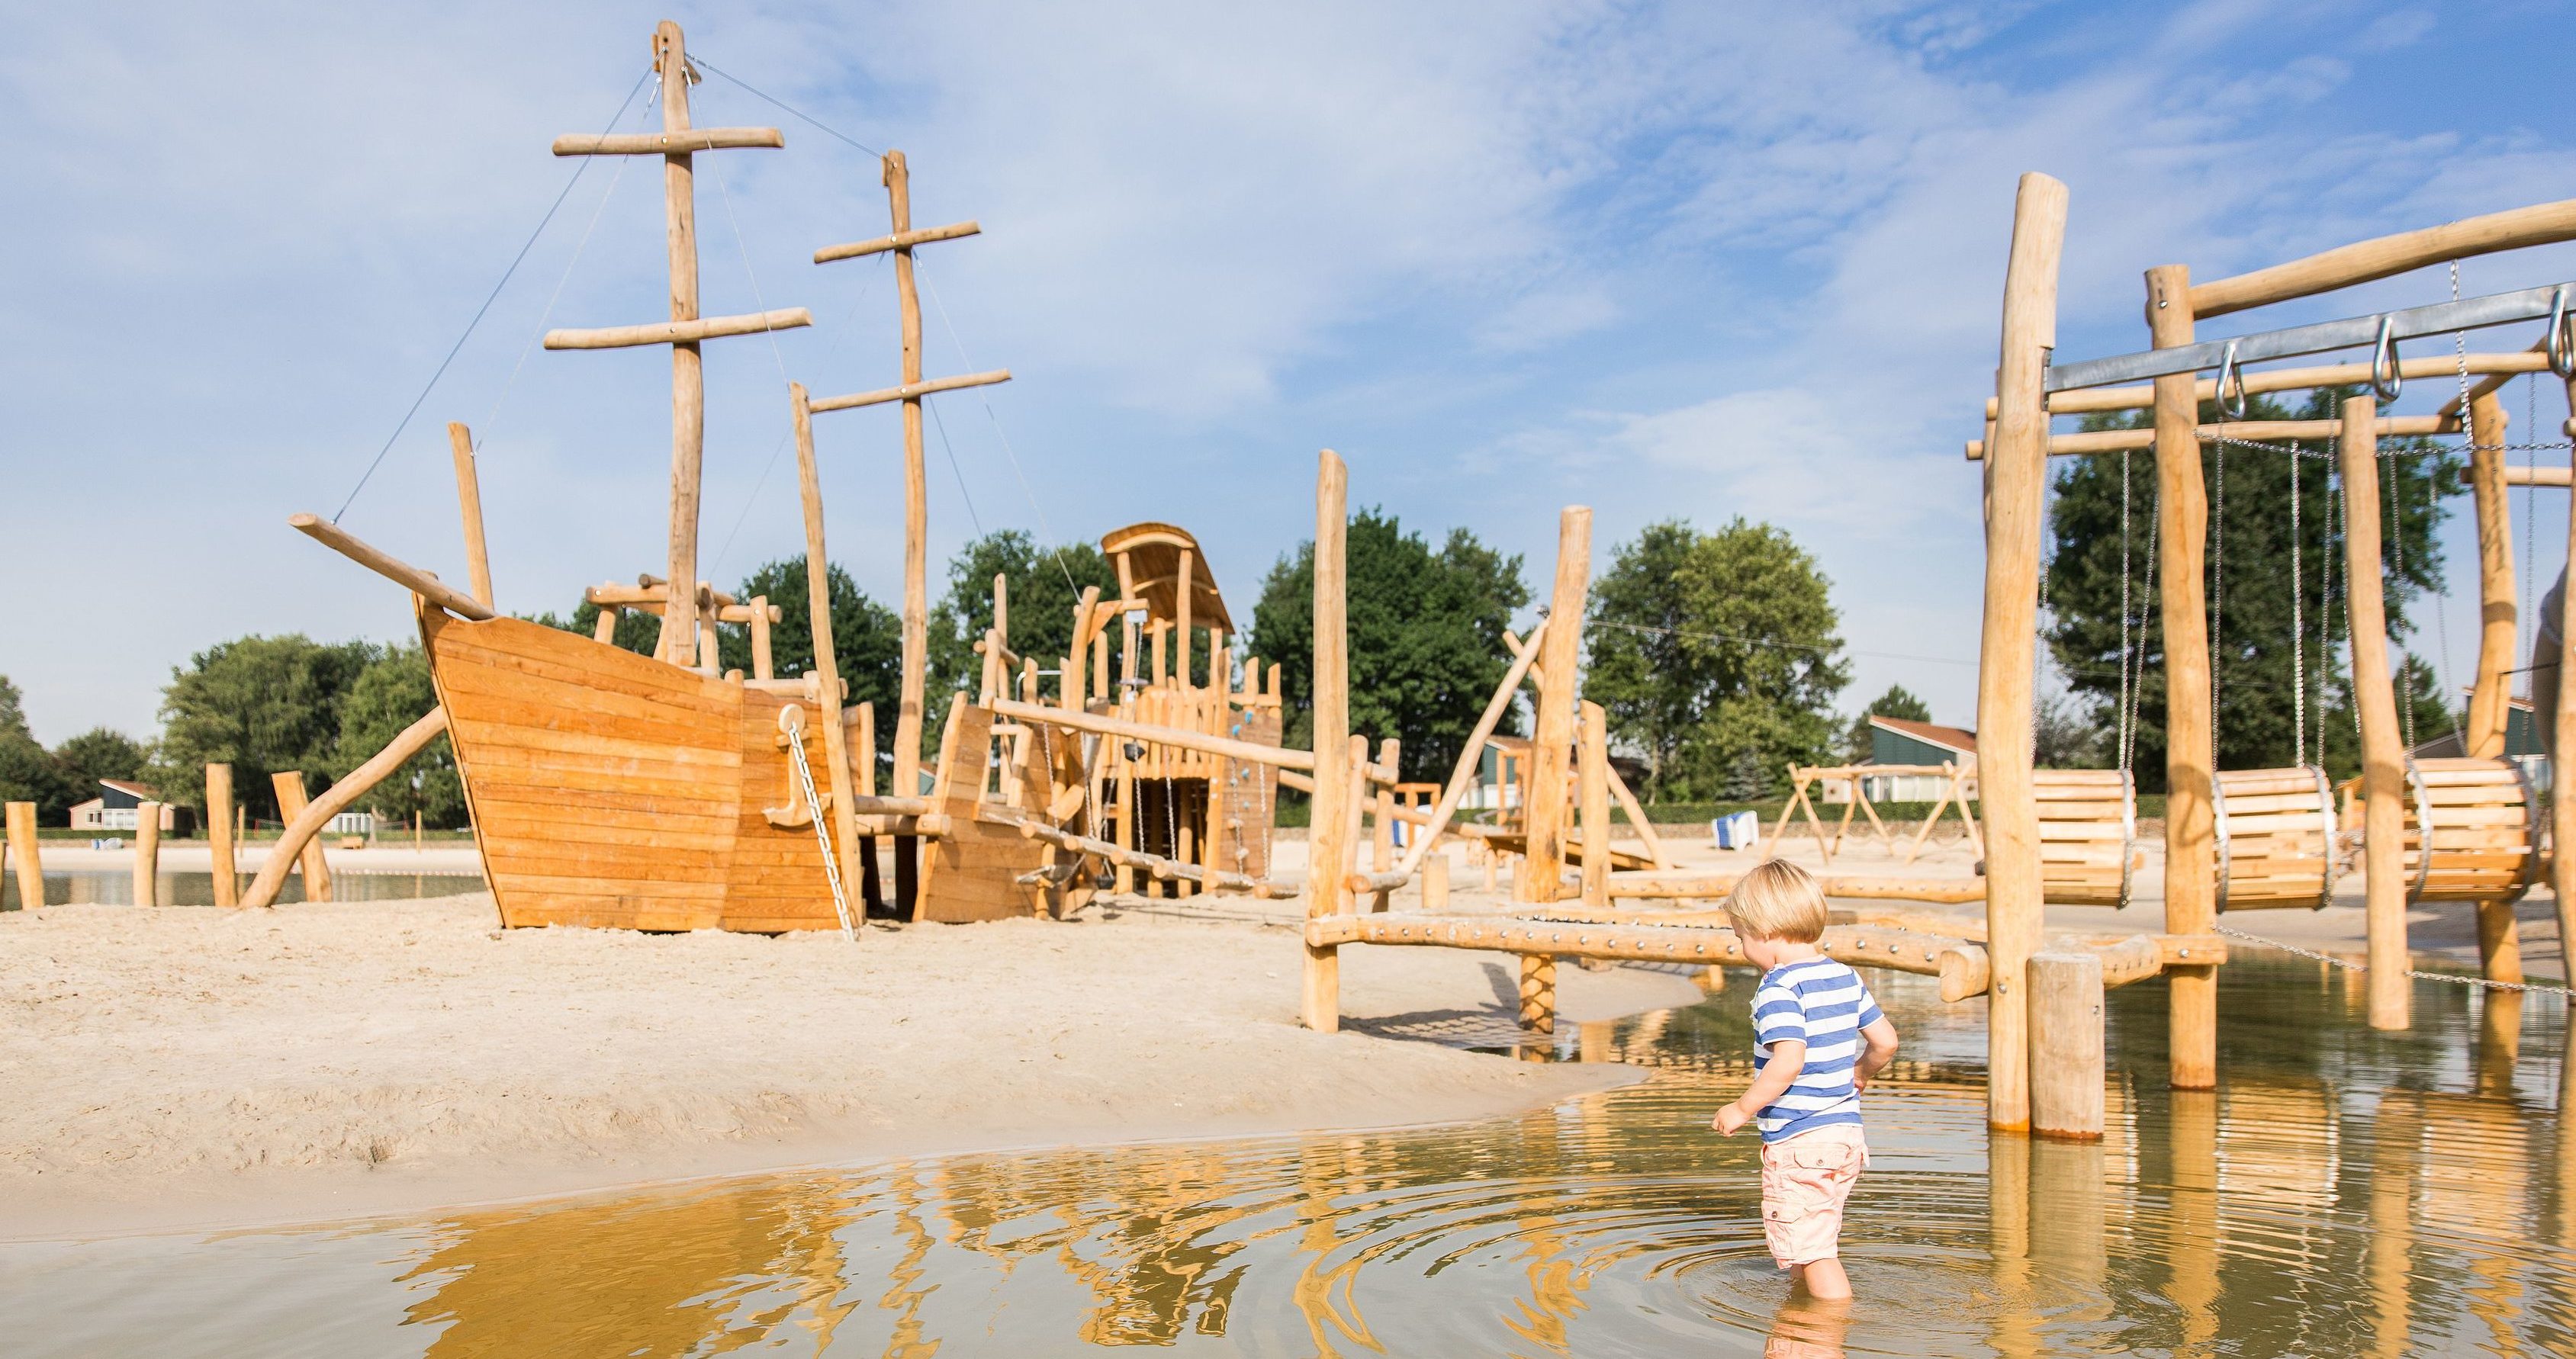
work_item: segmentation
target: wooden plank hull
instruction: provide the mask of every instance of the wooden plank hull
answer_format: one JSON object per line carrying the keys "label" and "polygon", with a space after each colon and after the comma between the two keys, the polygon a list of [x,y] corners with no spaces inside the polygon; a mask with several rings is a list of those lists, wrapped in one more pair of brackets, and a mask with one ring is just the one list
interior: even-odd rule
{"label": "wooden plank hull", "polygon": [[[571,925],[658,930],[718,928],[765,932],[839,926],[810,821],[775,826],[767,811],[799,807],[791,761],[777,739],[777,714],[790,701],[522,619],[470,621],[425,608],[421,627],[485,866],[505,926]],[[808,716],[805,745],[819,784],[828,785],[822,732]]]}

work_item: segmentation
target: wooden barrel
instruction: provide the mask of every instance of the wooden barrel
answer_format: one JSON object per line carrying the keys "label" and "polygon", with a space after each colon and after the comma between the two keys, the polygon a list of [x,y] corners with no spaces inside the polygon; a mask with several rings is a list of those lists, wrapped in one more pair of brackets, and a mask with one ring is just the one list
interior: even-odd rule
{"label": "wooden barrel", "polygon": [[2272,908],[2321,908],[2329,902],[2337,867],[2336,815],[2331,787],[2324,771],[2311,765],[2279,769],[2222,771],[2215,774],[2213,803],[2218,870],[2217,908],[2221,911]]}
{"label": "wooden barrel", "polygon": [[2529,890],[2537,875],[2541,835],[2538,802],[2519,763],[2504,759],[2429,758],[2408,760],[2404,860],[2411,901],[2517,901]]}
{"label": "wooden barrel", "polygon": [[2033,771],[2044,900],[2054,904],[2126,907],[2131,896],[2136,836],[2134,783],[2125,770],[2040,770]]}

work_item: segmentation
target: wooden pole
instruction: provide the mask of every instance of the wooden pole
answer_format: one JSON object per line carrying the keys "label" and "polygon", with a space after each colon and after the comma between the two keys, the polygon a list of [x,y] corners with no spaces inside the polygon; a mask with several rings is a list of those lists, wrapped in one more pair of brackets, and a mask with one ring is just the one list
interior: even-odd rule
{"label": "wooden pole", "polygon": [[139,906],[158,906],[158,859],[160,844],[160,815],[163,804],[156,801],[143,801],[137,807],[137,824],[132,871],[133,903]]}
{"label": "wooden pole", "polygon": [[[839,676],[832,627],[822,500],[807,389],[800,383],[790,383],[791,415],[797,453],[805,548],[811,642],[822,695],[814,721],[823,729],[832,798],[833,850],[844,892],[856,891],[860,879],[852,765],[842,714],[848,696]],[[766,619],[766,599],[754,601],[755,618]],[[914,797],[916,790],[898,786],[897,796]],[[864,924],[863,901],[852,910]]]}
{"label": "wooden pole", "polygon": [[44,904],[41,858],[37,833],[37,803],[27,801],[6,803],[5,816],[9,851],[14,864],[21,910],[34,910]]}
{"label": "wooden pole", "polygon": [[[2154,412],[2160,588],[2165,661],[2168,792],[2164,905],[2167,932],[2201,934],[2215,928],[2217,863],[2214,805],[2215,733],[2210,645],[2204,588],[2207,509],[2194,374],[2157,379]],[[2175,1089],[2213,1089],[2216,1083],[2216,971],[2212,966],[2171,969],[2169,997],[2169,1081]],[[2188,268],[2169,264],[2146,272],[2146,317],[2153,345],[2162,348],[2191,344],[2195,333]]]}
{"label": "wooden pole", "polygon": [[[1315,784],[1311,802],[1306,902],[1309,919],[1350,913],[1346,835],[1349,731],[1345,559],[1347,519],[1347,470],[1342,460],[1329,449],[1319,454],[1314,547],[1312,722]],[[1322,1032],[1338,1031],[1338,947],[1305,944],[1300,1017],[1308,1028]]]}
{"label": "wooden pole", "polygon": [[1580,772],[1583,857],[1581,867],[1581,893],[1585,905],[1601,908],[1609,906],[1610,838],[1611,805],[1605,711],[1600,704],[1585,700],[1580,705],[1581,733]]}
{"label": "wooden pole", "polygon": [[2031,1129],[2037,1136],[2090,1141],[2102,1138],[2105,1124],[2104,978],[2102,957],[2094,952],[2037,953],[2027,961],[2031,1015]]}
{"label": "wooden pole", "polygon": [[[697,559],[704,431],[704,388],[700,345],[692,340],[672,344],[673,455],[666,601],[654,655],[684,666],[695,651]],[[687,151],[664,155],[670,311],[673,323],[699,319],[698,263],[694,221],[693,158]],[[690,128],[689,69],[682,30],[667,19],[657,26],[652,45],[666,134]]]}
{"label": "wooden pole", "polygon": [[1986,839],[1988,937],[1992,971],[1988,1031],[1988,1116],[1991,1127],[2021,1130],[2029,1124],[2027,960],[2036,949],[2042,925],[2042,895],[2033,768],[2032,718],[2038,567],[2043,522],[2048,422],[2042,378],[2055,338],[2056,293],[2067,201],[2065,185],[2043,174],[2026,173],[2019,182],[2003,308],[1994,445],[1985,465],[1986,566],[1979,677],[1979,778]]}
{"label": "wooden pole", "polygon": [[2381,509],[2376,464],[2375,403],[2367,396],[2344,402],[2345,432],[2339,449],[2344,484],[2347,602],[2353,678],[2361,726],[2365,836],[2368,1022],[2372,1028],[2395,1030],[2409,1027],[2410,988],[2403,858],[2403,752],[2388,655],[2382,576]]}
{"label": "wooden pole", "polygon": [[[299,857],[305,885],[305,897],[308,902],[325,902],[332,899],[329,872],[317,824],[297,848],[291,848],[283,837],[271,851],[270,860],[281,860],[291,855]],[[273,790],[280,806],[281,820],[291,827],[296,824],[309,803],[302,775],[298,769],[272,774]]]}
{"label": "wooden pole", "polygon": [[[280,780],[295,776],[298,812],[292,815],[240,902],[245,909],[270,907],[301,852],[311,849],[318,860],[317,836],[329,820],[400,767],[447,729],[447,718],[443,708],[433,708],[371,757],[307,805],[303,805],[300,776],[289,774],[275,776]],[[327,899],[311,895],[308,875],[308,899]]]}
{"label": "wooden pole", "polygon": [[475,456],[468,426],[452,421],[447,427],[450,438],[468,566],[470,587],[474,598],[489,609],[494,603]]}
{"label": "wooden pole", "polygon": [[1515,902],[1549,904],[1562,896],[1563,842],[1567,808],[1561,792],[1569,782],[1568,760],[1576,740],[1579,651],[1588,586],[1591,510],[1574,505],[1561,511],[1558,555],[1551,596],[1548,630],[1538,662],[1538,697],[1530,766],[1524,776],[1525,850],[1513,884]]}
{"label": "wooden pole", "polygon": [[1420,906],[1425,913],[1436,914],[1444,912],[1448,909],[1451,875],[1450,858],[1445,850],[1433,854],[1421,864]]}
{"label": "wooden pole", "polygon": [[[2549,683],[2534,683],[2535,691],[2551,693],[2553,783],[2568,792],[2551,798],[2552,844],[2559,847],[2576,846],[2576,782],[2560,782],[2572,777],[2555,773],[2568,767],[2569,753],[2576,750],[2576,685],[2567,678],[2576,671],[2576,589],[2562,585],[2558,655],[2549,658],[2558,668]],[[2551,881],[2561,943],[2562,977],[2576,985],[2576,907],[2576,853],[2561,849],[2552,855]],[[2571,417],[2562,430],[2576,432],[2576,378],[2565,383]],[[2567,542],[2576,546],[2576,496],[2570,496]],[[2576,1147],[2576,1139],[2561,1127],[2562,1144]],[[2570,1037],[2576,1040],[2576,1007],[2571,1007]],[[2576,1184],[2570,1184],[2563,1191],[2576,1203]],[[2562,1082],[2562,1100],[2567,1098],[2566,1090],[2576,1082]]]}
{"label": "wooden pole", "polygon": [[[907,797],[916,793],[926,665],[926,473],[924,457],[922,397],[903,399],[905,513],[904,590],[900,704],[895,735],[894,790]],[[921,324],[911,245],[893,250],[901,329],[901,377],[906,386],[922,381]],[[892,230],[897,237],[911,229],[908,166],[903,152],[894,149],[882,157],[882,181],[888,192]],[[899,853],[909,845],[899,840]]]}
{"label": "wooden pole", "polygon": [[206,796],[214,903],[219,907],[233,907],[239,904],[239,884],[236,865],[235,810],[232,766],[228,763],[209,763],[206,767]]}
{"label": "wooden pole", "polygon": [[[1372,808],[1373,818],[1370,863],[1371,873],[1384,873],[1392,870],[1395,864],[1395,795],[1391,784],[1376,785]],[[1377,764],[1391,771],[1397,767],[1400,755],[1400,740],[1389,736],[1381,742]]]}
{"label": "wooden pole", "polygon": [[1176,578],[1175,673],[1181,693],[1190,694],[1196,688],[1191,668],[1195,553],[1185,547],[1180,551],[1178,574]]}
{"label": "wooden pole", "polygon": [[2505,471],[2508,418],[2497,395],[2488,392],[2470,402],[2470,480],[2473,493],[2478,542],[2481,626],[2477,668],[2467,713],[2465,754],[2479,759],[2503,756],[2516,643],[2516,582]]}
{"label": "wooden pole", "polygon": [[750,636],[754,678],[764,680],[774,678],[770,606],[765,595],[750,599]]}

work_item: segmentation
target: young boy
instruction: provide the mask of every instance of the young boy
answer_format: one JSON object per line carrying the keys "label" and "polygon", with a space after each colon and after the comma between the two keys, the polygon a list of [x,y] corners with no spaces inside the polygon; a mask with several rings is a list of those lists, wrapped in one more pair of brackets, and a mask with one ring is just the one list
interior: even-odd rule
{"label": "young boy", "polygon": [[1776,1262],[1818,1299],[1849,1299],[1852,1290],[1838,1259],[1837,1241],[1846,1200],[1867,1158],[1858,1094],[1897,1052],[1898,1036],[1854,970],[1824,956],[1818,945],[1828,921],[1826,901],[1812,876],[1793,864],[1773,859],[1757,866],[1738,884],[1725,905],[1748,960],[1765,970],[1753,1001],[1758,1074],[1744,1095],[1718,1112],[1714,1128],[1728,1135],[1757,1120],[1763,1145],[1763,1209],[1767,1242]]}

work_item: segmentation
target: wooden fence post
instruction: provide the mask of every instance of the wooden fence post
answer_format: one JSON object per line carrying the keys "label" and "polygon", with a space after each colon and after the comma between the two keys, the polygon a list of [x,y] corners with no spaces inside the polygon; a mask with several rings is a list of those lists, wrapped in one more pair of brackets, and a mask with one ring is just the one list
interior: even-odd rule
{"label": "wooden fence post", "polygon": [[157,888],[160,841],[160,817],[163,804],[157,801],[142,801],[137,808],[137,824],[132,872],[133,902],[139,906],[159,905]]}
{"label": "wooden fence post", "polygon": [[241,892],[236,863],[236,815],[232,766],[228,763],[209,763],[206,767],[206,801],[214,904],[220,907],[238,907]]}
{"label": "wooden fence post", "polygon": [[2095,1141],[2103,1136],[2105,1120],[2104,984],[2102,958],[2089,951],[2034,954],[2028,962],[2031,1027],[2031,1116],[2033,1133],[2045,1137]]}
{"label": "wooden fence post", "polygon": [[[300,851],[300,863],[305,885],[306,902],[324,902],[332,899],[329,872],[322,845],[322,832],[318,830],[305,840]],[[301,771],[289,770],[272,774],[273,789],[280,805],[281,821],[290,826],[307,806],[308,800]],[[282,838],[272,853],[285,852],[285,844]]]}
{"label": "wooden fence post", "polygon": [[1609,879],[1611,864],[1610,837],[1610,799],[1606,737],[1606,713],[1600,704],[1584,700],[1580,706],[1581,730],[1580,770],[1582,835],[1581,892],[1585,905],[1606,910],[1610,906]]}
{"label": "wooden fence post", "polygon": [[28,802],[7,802],[5,809],[7,840],[19,888],[21,909],[32,910],[44,905],[41,858],[37,834],[37,803]]}
{"label": "wooden fence post", "polygon": [[2365,835],[2368,1024],[2377,1029],[2406,1029],[2410,1022],[2410,954],[2405,917],[2407,888],[2403,873],[2403,750],[2387,651],[2374,401],[2366,395],[2345,401],[2339,453],[2344,484],[2347,599],[2354,688],[2361,722]]}
{"label": "wooden fence post", "polygon": [[2063,183],[2033,172],[2019,182],[2003,307],[1995,431],[1985,462],[1986,560],[1979,672],[1978,726],[1981,811],[1986,823],[1987,911],[1991,981],[1988,1028],[1988,1119],[1993,1128],[2018,1131],[2029,1126],[2028,1019],[2025,966],[2041,935],[2043,895],[2033,779],[2033,682],[2037,628],[2037,573],[2043,527],[2048,425],[2043,375],[2055,338],[2057,279],[2068,197]]}
{"label": "wooden fence post", "polygon": [[1451,872],[1450,857],[1445,850],[1435,850],[1423,861],[1422,868],[1420,908],[1427,914],[1443,913],[1448,908]]}

